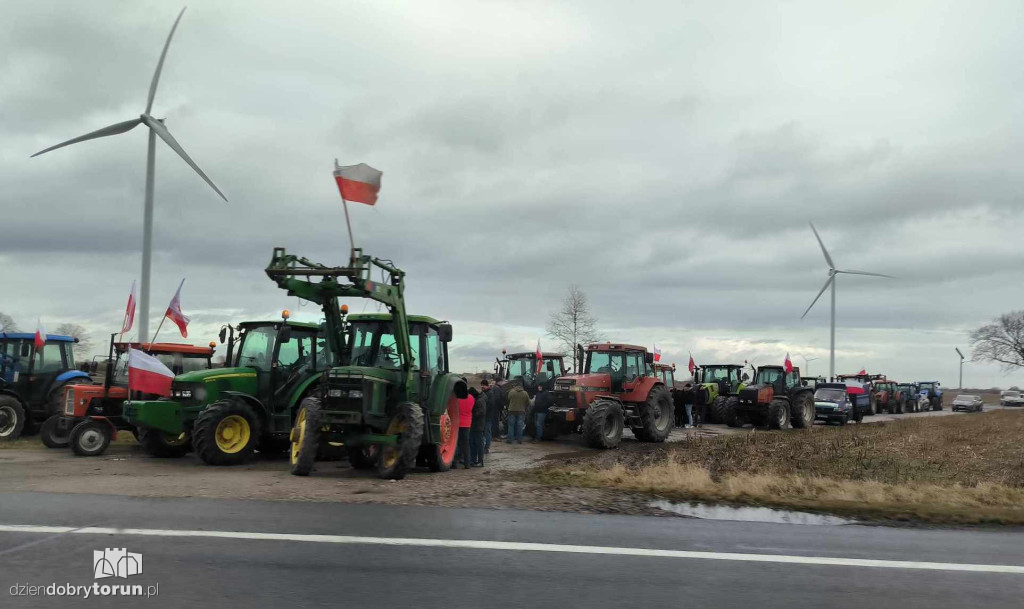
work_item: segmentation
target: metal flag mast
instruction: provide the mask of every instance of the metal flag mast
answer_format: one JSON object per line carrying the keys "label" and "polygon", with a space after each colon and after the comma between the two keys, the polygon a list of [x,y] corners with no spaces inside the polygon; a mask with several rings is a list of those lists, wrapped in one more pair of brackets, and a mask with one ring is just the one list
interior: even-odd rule
{"label": "metal flag mast", "polygon": [[[347,204],[347,201],[342,193],[341,197],[343,202],[344,211],[350,242],[350,261],[354,259],[355,252],[354,241]],[[335,162],[335,172],[339,171],[341,167],[336,157]]]}

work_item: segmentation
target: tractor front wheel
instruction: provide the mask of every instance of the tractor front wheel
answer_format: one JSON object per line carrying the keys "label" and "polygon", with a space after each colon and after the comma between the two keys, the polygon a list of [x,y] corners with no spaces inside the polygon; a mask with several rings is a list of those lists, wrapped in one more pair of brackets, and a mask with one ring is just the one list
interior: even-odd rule
{"label": "tractor front wheel", "polygon": [[43,444],[49,448],[67,448],[70,443],[70,438],[71,434],[67,427],[61,427],[63,415],[58,414],[54,414],[47,419],[43,424],[40,430],[40,438]]}
{"label": "tractor front wheel", "polygon": [[421,445],[423,433],[423,414],[419,405],[409,402],[404,402],[399,404],[386,432],[387,435],[398,435],[395,444],[381,445],[377,468],[379,478],[398,480],[404,478],[409,469],[414,466]]}
{"label": "tractor front wheel", "polygon": [[775,430],[784,429],[790,421],[789,406],[787,400],[775,398],[770,402],[768,410],[768,428]]}
{"label": "tractor front wheel", "polygon": [[728,397],[726,396],[720,395],[711,402],[709,409],[711,422],[718,423],[728,423]]}
{"label": "tractor front wheel", "polygon": [[612,400],[598,398],[585,410],[582,426],[582,433],[586,444],[591,447],[605,449],[615,448],[620,443],[624,424],[621,404]]}
{"label": "tractor front wheel", "polygon": [[739,401],[738,397],[732,397],[727,400],[726,407],[725,423],[731,428],[740,428],[744,426],[745,421],[739,410]]}
{"label": "tractor front wheel", "polygon": [[302,400],[291,431],[291,446],[290,451],[291,473],[298,476],[307,476],[313,471],[319,446],[320,434],[323,418],[320,399],[308,397]]}
{"label": "tractor front wheel", "polygon": [[186,434],[175,435],[158,430],[140,428],[137,435],[139,442],[147,453],[157,458],[180,458],[186,455],[191,449],[191,443]]}
{"label": "tractor front wheel", "polygon": [[670,393],[664,385],[656,385],[651,390],[645,403],[638,405],[639,416],[643,426],[631,429],[638,440],[646,442],[664,442],[669,436],[673,427],[674,407]]}
{"label": "tractor front wheel", "polygon": [[815,419],[815,408],[812,394],[808,392],[804,392],[797,395],[793,400],[791,416],[791,423],[794,428],[801,429],[812,427]]}
{"label": "tractor front wheel", "polygon": [[105,422],[87,419],[74,426],[70,434],[70,444],[75,456],[97,456],[105,452],[111,441],[112,431],[110,424]]}
{"label": "tractor front wheel", "polygon": [[253,408],[241,400],[223,400],[215,402],[202,411],[196,419],[194,430],[194,444],[197,455],[208,465],[235,465],[249,461],[253,456],[261,429],[260,421]]}
{"label": "tractor front wheel", "polygon": [[0,395],[0,442],[7,441],[14,441],[20,437],[26,424],[26,413],[22,405],[18,399],[10,395]]}

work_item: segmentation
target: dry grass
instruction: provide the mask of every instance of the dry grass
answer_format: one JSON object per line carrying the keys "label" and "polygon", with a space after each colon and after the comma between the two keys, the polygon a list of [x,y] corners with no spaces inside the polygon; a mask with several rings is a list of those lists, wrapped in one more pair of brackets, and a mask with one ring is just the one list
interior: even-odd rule
{"label": "dry grass", "polygon": [[843,428],[817,428],[808,432],[767,433],[763,432],[704,439],[657,447],[642,445],[617,453],[606,453],[534,472],[537,479],[550,484],[622,489],[676,499],[751,504],[823,511],[863,517],[964,523],[993,522],[1024,524],[1024,414],[1001,411],[980,415],[918,419]]}

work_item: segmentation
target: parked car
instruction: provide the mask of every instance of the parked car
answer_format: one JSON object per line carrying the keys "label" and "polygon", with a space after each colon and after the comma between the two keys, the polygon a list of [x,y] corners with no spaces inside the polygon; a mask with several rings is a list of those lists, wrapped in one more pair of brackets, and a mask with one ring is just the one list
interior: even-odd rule
{"label": "parked car", "polygon": [[960,410],[978,412],[982,412],[983,408],[983,402],[981,396],[976,394],[969,394],[963,393],[958,395],[953,401],[952,405],[952,409],[954,412]]}
{"label": "parked car", "polygon": [[1005,406],[1024,406],[1024,395],[1022,395],[1020,391],[1014,390],[1007,390],[1000,393],[1000,405]]}
{"label": "parked car", "polygon": [[[850,394],[850,386],[846,383],[837,383],[817,382],[814,393],[815,419],[824,421],[828,424],[833,422],[843,425],[852,420],[860,422],[869,406],[867,397],[863,392]],[[859,400],[860,406],[856,405]]]}

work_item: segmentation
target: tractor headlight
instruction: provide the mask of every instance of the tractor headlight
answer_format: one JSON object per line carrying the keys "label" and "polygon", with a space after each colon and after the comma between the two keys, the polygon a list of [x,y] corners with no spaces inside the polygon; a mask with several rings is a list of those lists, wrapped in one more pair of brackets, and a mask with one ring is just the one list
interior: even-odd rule
{"label": "tractor headlight", "polygon": [[328,397],[335,398],[344,398],[361,399],[363,396],[363,391],[360,389],[345,390],[347,389],[328,389]]}
{"label": "tractor headlight", "polygon": [[63,410],[65,415],[70,416],[74,416],[74,391],[71,389],[65,390]]}
{"label": "tractor headlight", "polygon": [[201,402],[206,400],[207,393],[205,387],[199,386],[194,389],[192,393],[193,399]]}

